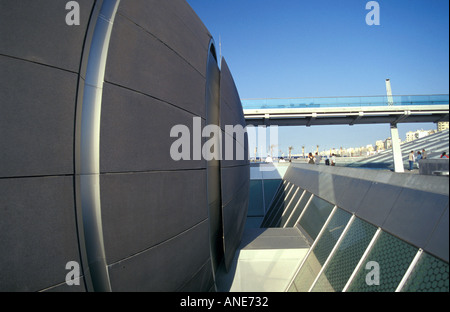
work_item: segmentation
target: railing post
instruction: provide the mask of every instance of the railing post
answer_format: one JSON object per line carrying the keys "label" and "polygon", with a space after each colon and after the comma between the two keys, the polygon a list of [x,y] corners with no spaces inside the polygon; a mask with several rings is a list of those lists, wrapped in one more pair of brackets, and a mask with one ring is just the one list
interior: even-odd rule
{"label": "railing post", "polygon": [[403,173],[404,171],[404,167],[403,163],[402,154],[399,137],[399,133],[398,131],[397,124],[391,124],[390,127],[391,130],[392,146],[394,165],[394,171],[399,173]]}

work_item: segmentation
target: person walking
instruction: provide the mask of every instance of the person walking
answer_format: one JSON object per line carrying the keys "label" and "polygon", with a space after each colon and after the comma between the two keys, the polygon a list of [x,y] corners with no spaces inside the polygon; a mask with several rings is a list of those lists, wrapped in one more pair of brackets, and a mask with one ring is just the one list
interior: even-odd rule
{"label": "person walking", "polygon": [[336,162],[336,157],[334,153],[333,152],[331,159],[331,166],[335,166]]}
{"label": "person walking", "polygon": [[413,170],[413,166],[415,161],[415,158],[414,151],[411,151],[408,158],[409,164],[409,171],[412,171]]}

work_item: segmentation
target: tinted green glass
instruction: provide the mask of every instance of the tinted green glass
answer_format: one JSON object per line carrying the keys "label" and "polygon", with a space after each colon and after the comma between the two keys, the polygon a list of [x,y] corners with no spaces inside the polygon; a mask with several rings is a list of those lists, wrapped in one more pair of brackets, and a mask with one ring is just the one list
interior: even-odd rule
{"label": "tinted green glass", "polygon": [[268,226],[272,221],[277,210],[279,206],[284,200],[287,194],[287,191],[291,185],[288,181],[284,181],[283,182],[280,186],[273,200],[270,205],[269,209],[268,209],[261,227],[268,227]]}
{"label": "tinted green glass", "polygon": [[250,180],[249,202],[248,211],[248,216],[264,216],[263,205],[262,180]]}
{"label": "tinted green glass", "polygon": [[266,210],[268,210],[269,206],[273,199],[282,181],[283,180],[277,179],[275,180],[262,180],[263,184],[264,194],[264,198]]}
{"label": "tinted green glass", "polygon": [[338,247],[332,258],[311,291],[325,292],[336,291],[342,291],[352,273],[360,260],[376,231],[376,227],[360,219],[355,218],[348,231]]}
{"label": "tinted green glass", "polygon": [[[349,288],[348,291],[359,292],[394,292],[397,288],[417,252],[416,248],[386,232],[382,232],[376,242],[372,249],[367,256]],[[375,284],[374,274],[373,270],[369,265],[366,270],[367,262],[377,262],[379,269],[378,280]]]}
{"label": "tinted green glass", "polygon": [[449,292],[449,264],[433,256],[423,252],[420,259],[415,266],[408,279],[402,289],[405,292]]}
{"label": "tinted green glass", "polygon": [[279,222],[279,226],[282,227],[285,225],[288,219],[293,212],[293,210],[304,192],[304,190],[298,187],[295,187],[293,191],[293,195],[289,201],[287,203],[283,213],[280,218]]}
{"label": "tinted green glass", "polygon": [[277,208],[268,225],[268,227],[279,227],[281,218],[292,198],[295,193],[296,189],[298,189],[298,187],[292,184],[290,184],[290,185],[287,189],[286,193],[283,199],[278,203]]}
{"label": "tinted green glass", "polygon": [[306,191],[300,199],[299,198],[300,202],[296,202],[293,208],[294,209],[291,216],[289,220],[287,220],[286,227],[291,227],[295,226],[296,223],[301,214],[312,195],[312,194]]}
{"label": "tinted green glass", "polygon": [[305,232],[314,240],[315,240],[318,234],[323,226],[325,222],[332,210],[334,206],[330,203],[324,200],[317,197],[313,197],[305,212],[300,221],[300,225]]}
{"label": "tinted green glass", "polygon": [[319,272],[344,229],[349,220],[351,215],[343,210],[337,209],[335,213],[326,227],[314,248],[309,255],[299,272],[294,281],[295,289],[302,292],[308,291],[314,280]]}

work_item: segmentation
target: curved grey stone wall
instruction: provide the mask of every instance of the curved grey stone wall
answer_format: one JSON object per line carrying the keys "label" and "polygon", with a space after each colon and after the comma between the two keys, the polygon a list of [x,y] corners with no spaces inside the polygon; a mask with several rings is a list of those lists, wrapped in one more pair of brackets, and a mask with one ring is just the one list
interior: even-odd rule
{"label": "curved grey stone wall", "polygon": [[[221,162],[221,184],[224,242],[224,255],[225,265],[228,270],[234,257],[235,252],[239,245],[245,225],[248,208],[250,180],[250,166],[248,156],[248,137],[245,132],[243,137],[239,135],[240,126],[244,128],[246,124],[239,95],[226,60],[222,59],[220,80],[221,84],[220,93],[221,106],[220,123],[222,131],[223,142],[224,158]],[[227,158],[225,154],[227,153],[227,148],[232,148],[234,157]],[[236,126],[236,132],[226,131],[226,125]],[[232,139],[233,144],[227,145],[227,139]],[[243,152],[243,157],[240,157],[239,152]]]}
{"label": "curved grey stone wall", "polygon": [[90,0],[80,0],[80,26],[70,27],[65,24],[65,3],[57,0],[48,0],[30,1],[0,1],[0,79],[0,144],[2,148],[0,155],[0,229],[2,238],[0,242],[0,291],[38,291],[47,289],[86,290],[83,281],[78,286],[69,288],[65,283],[67,261],[81,262],[74,192],[74,132],[77,91],[83,47],[94,2]]}
{"label": "curved grey stone wall", "polygon": [[[107,0],[80,0],[80,26],[65,25],[65,2],[53,0],[32,0],[16,2],[0,1],[0,64],[1,72],[0,141],[2,148],[0,155],[0,227],[2,234],[0,245],[0,291],[40,291],[44,290],[95,291],[214,291],[214,272],[221,261],[232,256],[241,237],[248,204],[248,160],[230,166],[224,161],[211,184],[211,162],[202,158],[176,161],[171,158],[170,149],[176,139],[169,136],[174,125],[186,125],[191,133],[191,147],[197,139],[203,144],[207,138],[195,138],[194,118],[199,118],[202,129],[210,120],[208,116],[207,86],[216,85],[215,105],[219,105],[221,117],[232,110],[233,116],[212,123],[245,124],[238,94],[227,66],[222,64],[221,77],[207,74],[208,59],[211,54],[211,36],[203,24],[185,1],[143,0],[123,1]],[[106,61],[99,85],[92,84],[90,71],[95,48],[99,43],[97,32],[104,31],[105,49],[101,54]],[[96,106],[98,140],[88,137],[96,147],[86,143],[86,119],[91,93]],[[79,286],[68,286],[65,282],[68,261],[81,263],[81,282]],[[214,220],[216,232],[211,232],[211,205],[208,190],[213,184],[220,194],[216,207],[222,207]],[[90,154],[95,164],[86,171],[86,148],[98,149]],[[224,242],[218,249],[212,244],[223,237]],[[219,77],[228,84],[219,83]]]}

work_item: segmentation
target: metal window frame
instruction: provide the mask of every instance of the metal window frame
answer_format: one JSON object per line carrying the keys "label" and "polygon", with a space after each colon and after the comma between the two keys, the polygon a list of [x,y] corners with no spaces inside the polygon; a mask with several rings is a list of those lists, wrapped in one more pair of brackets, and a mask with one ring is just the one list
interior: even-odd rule
{"label": "metal window frame", "polygon": [[[312,252],[315,248],[322,236],[331,220],[336,212],[339,208],[335,205],[333,209],[321,229],[316,239],[311,246],[308,251],[304,258],[302,260],[298,268],[294,274],[293,277],[288,285],[286,289],[287,290],[291,287],[295,280],[295,279],[301,270],[303,266],[306,262]],[[306,207],[309,203],[309,200],[307,204],[304,210],[306,210]],[[310,196],[313,197],[314,195]]]}
{"label": "metal window frame", "polygon": [[[267,227],[271,225],[274,217],[278,211],[279,209],[279,205],[282,197],[280,196],[275,203],[270,211],[269,215],[267,217],[266,222],[263,221],[262,225],[264,225]],[[283,189],[282,191],[287,192],[288,190],[289,189],[295,185],[293,184],[288,181],[288,182],[284,184]],[[287,195],[284,196],[287,197]]]}
{"label": "metal window frame", "polygon": [[340,246],[342,242],[350,228],[356,218],[357,217],[353,214],[349,221],[348,222],[344,230],[341,234],[338,240],[333,248],[324,264],[319,272],[316,277],[309,289],[308,292],[311,292],[315,286],[318,280],[328,266],[331,260]]}
{"label": "metal window frame", "polygon": [[[307,191],[305,190],[304,189],[302,194],[293,208],[288,218],[283,226],[283,228],[286,228],[287,225],[291,219],[295,211],[297,210],[300,203],[305,195]],[[307,203],[308,205],[308,201],[305,206],[306,207]],[[301,189],[300,186],[299,189]],[[295,197],[295,194],[294,195]],[[295,227],[295,224],[294,225]]]}
{"label": "metal window frame", "polygon": [[342,291],[342,292],[346,292],[351,285],[353,281],[363,264],[367,258],[368,254],[370,253],[382,232],[381,228],[378,228],[368,245],[365,251],[361,257],[353,272],[352,273]]}
{"label": "metal window frame", "polygon": [[308,200],[308,201],[305,206],[305,207],[298,218],[297,219],[295,223],[294,222],[294,226],[299,223],[302,219],[305,213],[314,197],[315,197],[317,196],[312,193],[311,194],[310,192],[311,196]]}
{"label": "metal window frame", "polygon": [[409,266],[403,277],[395,291],[396,292],[401,292],[406,283],[413,271],[417,264],[423,256],[424,252],[422,248],[420,248],[417,252],[415,256]]}

